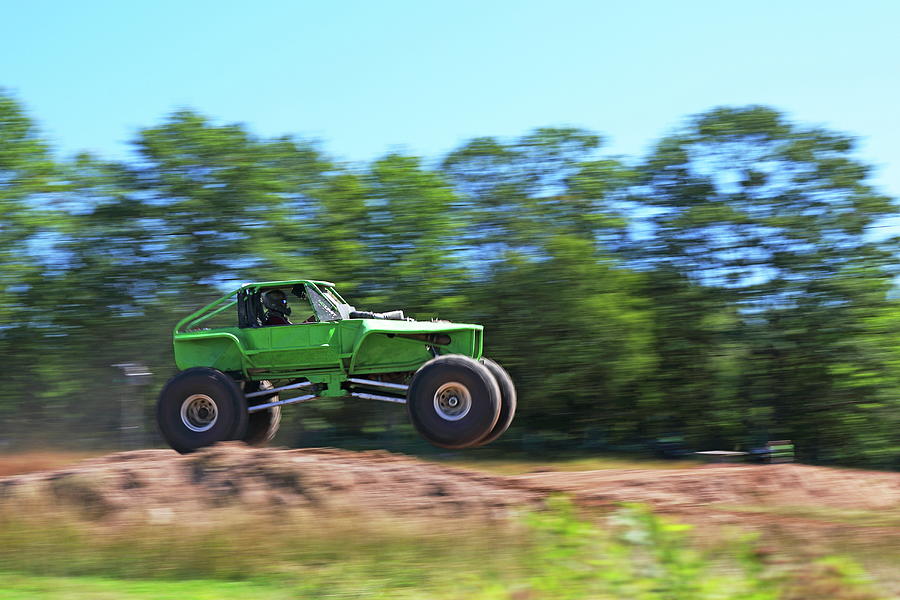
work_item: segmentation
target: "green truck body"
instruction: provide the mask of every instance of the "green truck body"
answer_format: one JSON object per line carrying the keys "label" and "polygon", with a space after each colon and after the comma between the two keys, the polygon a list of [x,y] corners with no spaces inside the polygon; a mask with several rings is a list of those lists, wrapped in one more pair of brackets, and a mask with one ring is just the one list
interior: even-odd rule
{"label": "green truck body", "polygon": [[[238,374],[246,381],[304,378],[327,386],[322,395],[343,395],[335,385],[351,376],[415,371],[418,367],[438,354],[457,354],[479,359],[483,351],[483,326],[474,324],[355,318],[275,326],[201,328],[205,321],[218,314],[235,309],[240,295],[252,295],[268,289],[301,286],[309,292],[340,298],[330,282],[308,280],[291,280],[245,284],[182,320],[175,327],[173,338],[176,365],[181,371],[193,367],[210,367],[226,373]],[[339,307],[332,306],[335,315],[340,315]]]}
{"label": "green truck body", "polygon": [[[495,362],[483,357],[483,329],[482,325],[408,319],[401,310],[384,313],[361,312],[344,300],[329,281],[299,279],[245,284],[181,320],[172,332],[176,366],[182,371],[164,386],[157,404],[157,420],[162,434],[174,449],[184,452],[225,440],[240,440],[256,446],[272,440],[279,426],[282,406],[329,397],[345,397],[351,401],[374,400],[405,404],[411,424],[427,441],[444,448],[464,448],[487,444],[498,438],[512,422],[516,405],[516,392],[509,374]],[[301,394],[281,399],[281,393]]]}

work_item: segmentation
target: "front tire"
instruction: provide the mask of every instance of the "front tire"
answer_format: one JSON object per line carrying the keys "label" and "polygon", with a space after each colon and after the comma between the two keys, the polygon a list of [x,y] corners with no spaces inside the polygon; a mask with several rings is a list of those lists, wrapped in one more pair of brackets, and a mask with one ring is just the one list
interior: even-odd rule
{"label": "front tire", "polygon": [[491,433],[499,417],[501,393],[497,382],[486,367],[474,359],[460,355],[445,355],[433,359],[422,366],[413,377],[408,391],[407,408],[410,420],[420,435],[435,446],[452,449],[466,448],[474,445]]}
{"label": "front tire", "polygon": [[172,448],[183,454],[222,441],[242,438],[247,431],[248,413],[244,396],[237,383],[220,371],[205,367],[195,367],[183,371],[170,380],[161,391],[157,405],[157,421],[162,435]]}

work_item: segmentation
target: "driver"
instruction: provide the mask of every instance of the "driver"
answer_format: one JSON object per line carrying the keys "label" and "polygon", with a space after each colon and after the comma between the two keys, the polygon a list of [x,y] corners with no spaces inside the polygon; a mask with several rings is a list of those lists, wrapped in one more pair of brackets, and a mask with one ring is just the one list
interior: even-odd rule
{"label": "driver", "polygon": [[262,300],[263,306],[267,309],[265,315],[264,325],[268,326],[273,325],[290,325],[292,324],[288,317],[291,313],[291,308],[288,306],[286,294],[279,289],[266,291],[262,296]]}

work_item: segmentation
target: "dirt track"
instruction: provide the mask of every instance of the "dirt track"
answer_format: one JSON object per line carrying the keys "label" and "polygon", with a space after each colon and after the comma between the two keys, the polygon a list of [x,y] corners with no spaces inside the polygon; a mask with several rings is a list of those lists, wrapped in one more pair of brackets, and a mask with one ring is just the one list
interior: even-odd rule
{"label": "dirt track", "polygon": [[538,504],[541,493],[516,486],[503,478],[449,468],[382,451],[354,452],[325,448],[294,450],[253,449],[239,443],[229,442],[184,457],[170,450],[132,451],[84,461],[63,469],[0,478],[0,498],[40,497],[84,511],[87,517],[110,519],[142,513],[159,516],[191,515],[217,508],[253,506],[254,510],[276,510],[280,508],[299,508],[314,511],[349,510],[404,516],[451,514],[503,518],[511,508]]}
{"label": "dirt track", "polygon": [[624,502],[638,502],[653,506],[655,510],[697,526],[698,534],[714,533],[722,526],[737,526],[762,533],[769,541],[805,547],[811,554],[882,547],[900,548],[900,474],[819,467],[793,464],[775,465],[723,465],[671,470],[633,470],[573,472],[546,472],[513,477],[515,482],[532,490],[563,492],[572,495],[580,504],[590,506],[612,506]]}
{"label": "dirt track", "polygon": [[835,527],[841,529],[867,528],[867,534],[900,535],[900,474],[825,468],[802,465],[727,465],[677,469],[607,470],[576,472],[541,472],[509,477],[458,469],[382,451],[355,452],[333,449],[254,449],[238,444],[223,444],[185,457],[168,450],[134,451],[83,461],[67,468],[0,478],[0,498],[40,497],[79,509],[91,518],[112,519],[139,511],[149,515],[190,514],[216,507],[249,506],[263,510],[292,507],[320,510],[351,510],[404,517],[449,514],[500,519],[514,509],[536,507],[550,493],[563,491],[585,506],[613,506],[621,502],[641,502],[694,523],[732,523],[752,526],[777,524],[795,530]]}
{"label": "dirt track", "polygon": [[675,512],[691,511],[712,505],[735,506],[801,507],[864,510],[888,510],[900,508],[900,474],[827,468],[792,464],[774,465],[713,465],[689,469],[597,471],[568,473],[544,472],[514,477],[515,481],[532,489],[561,491],[571,493],[584,502],[599,504],[623,502],[646,502],[661,510]]}

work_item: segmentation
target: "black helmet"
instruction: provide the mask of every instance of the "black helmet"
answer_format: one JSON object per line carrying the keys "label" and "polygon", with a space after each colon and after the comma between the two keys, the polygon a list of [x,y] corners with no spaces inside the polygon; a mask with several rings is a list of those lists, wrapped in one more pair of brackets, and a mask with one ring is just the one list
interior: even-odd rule
{"label": "black helmet", "polygon": [[262,296],[262,301],[265,308],[272,311],[286,316],[291,314],[291,308],[288,306],[286,293],[279,289],[274,289],[265,292]]}

